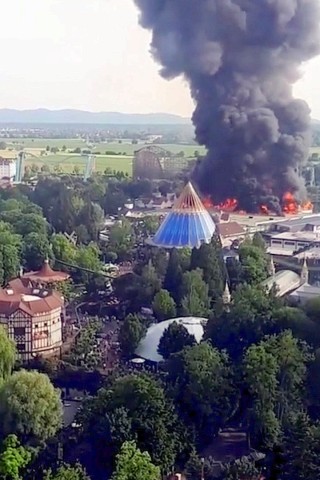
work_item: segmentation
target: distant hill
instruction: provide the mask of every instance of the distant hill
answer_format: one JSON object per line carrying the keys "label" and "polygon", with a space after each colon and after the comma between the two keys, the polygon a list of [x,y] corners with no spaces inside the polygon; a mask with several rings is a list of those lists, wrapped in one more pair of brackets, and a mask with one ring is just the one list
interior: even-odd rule
{"label": "distant hill", "polygon": [[129,125],[185,125],[190,124],[190,119],[173,114],[161,113],[139,114],[130,114],[115,112],[91,112],[71,109],[59,110],[40,109],[28,110],[0,109],[0,123],[13,123],[50,124],[60,123],[65,124],[96,124]]}

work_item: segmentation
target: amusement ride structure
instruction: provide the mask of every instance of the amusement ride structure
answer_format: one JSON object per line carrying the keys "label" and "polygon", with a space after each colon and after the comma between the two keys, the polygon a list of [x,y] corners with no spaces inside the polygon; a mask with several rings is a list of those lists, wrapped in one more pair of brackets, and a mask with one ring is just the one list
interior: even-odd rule
{"label": "amusement ride structure", "polygon": [[216,228],[213,220],[210,214],[205,208],[190,182],[188,182],[174,205],[172,210],[166,217],[153,238],[149,243],[155,246],[165,248],[199,248],[204,243],[210,243]]}

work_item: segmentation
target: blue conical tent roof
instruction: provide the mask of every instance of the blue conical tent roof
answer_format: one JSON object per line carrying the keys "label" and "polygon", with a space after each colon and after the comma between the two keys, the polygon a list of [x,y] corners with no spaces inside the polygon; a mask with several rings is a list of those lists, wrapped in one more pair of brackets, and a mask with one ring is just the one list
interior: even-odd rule
{"label": "blue conical tent roof", "polygon": [[189,248],[200,247],[202,243],[209,243],[215,231],[215,225],[210,215],[203,205],[201,201],[190,182],[188,182],[184,188],[180,196],[177,200],[172,210],[167,216],[159,228],[152,241],[154,245],[165,248],[180,248],[187,247]]}

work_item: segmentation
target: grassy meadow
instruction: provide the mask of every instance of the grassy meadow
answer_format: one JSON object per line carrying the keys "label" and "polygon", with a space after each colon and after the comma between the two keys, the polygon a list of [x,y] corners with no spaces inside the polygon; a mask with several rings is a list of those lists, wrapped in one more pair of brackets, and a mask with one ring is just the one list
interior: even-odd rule
{"label": "grassy meadow", "polygon": [[[71,152],[77,148],[86,149],[86,143],[80,138],[70,139],[10,138],[5,140],[7,148],[19,151],[22,147],[27,154],[26,165],[30,166],[34,163],[40,167],[45,164],[52,170],[59,168],[63,172],[68,173],[72,173],[76,167],[82,174],[85,169],[85,157]],[[103,142],[95,145],[93,149],[93,153],[97,152],[95,158],[96,171],[100,172],[104,172],[106,168],[123,172],[132,175],[132,164],[134,152],[147,145],[142,143],[132,145],[131,140],[122,140],[120,144],[119,141],[109,142]],[[166,144],[158,146],[175,154],[183,151],[185,156],[191,158],[196,150],[201,153],[205,152],[204,147],[193,145]],[[65,146],[65,152],[60,151],[55,154],[50,152],[44,154],[48,145],[51,149],[55,147],[61,149]]]}

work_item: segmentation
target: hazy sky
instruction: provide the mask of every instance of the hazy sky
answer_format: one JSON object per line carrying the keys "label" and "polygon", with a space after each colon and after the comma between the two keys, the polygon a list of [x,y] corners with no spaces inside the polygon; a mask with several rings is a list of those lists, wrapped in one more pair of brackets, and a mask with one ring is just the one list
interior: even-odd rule
{"label": "hazy sky", "polygon": [[[1,49],[0,74],[0,108],[75,108],[96,111],[147,112],[170,112],[187,116],[191,114],[193,106],[188,90],[182,80],[165,81],[158,74],[159,67],[152,59],[149,53],[150,34],[138,26],[138,13],[132,0],[0,0],[2,11],[0,35]],[[305,74],[304,79],[294,88],[297,94],[308,101],[312,109],[313,116],[320,119],[320,96],[319,91],[320,57],[303,67]]]}

